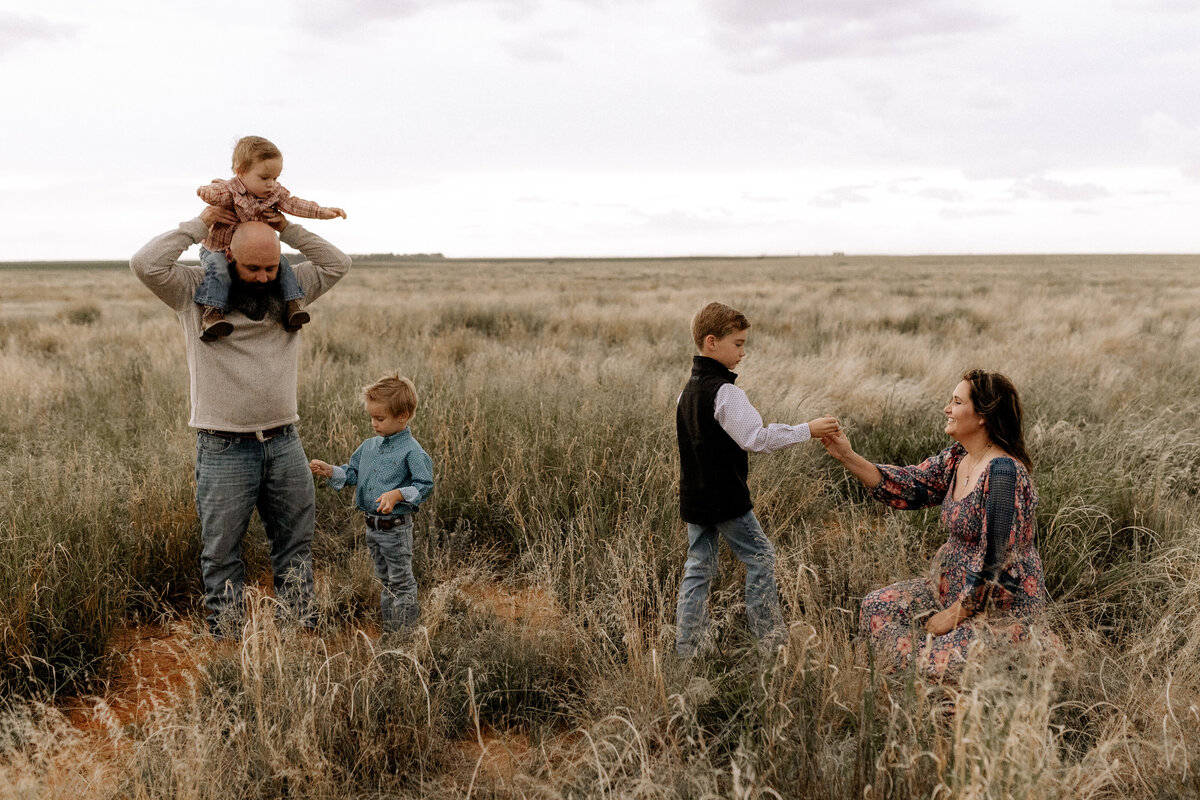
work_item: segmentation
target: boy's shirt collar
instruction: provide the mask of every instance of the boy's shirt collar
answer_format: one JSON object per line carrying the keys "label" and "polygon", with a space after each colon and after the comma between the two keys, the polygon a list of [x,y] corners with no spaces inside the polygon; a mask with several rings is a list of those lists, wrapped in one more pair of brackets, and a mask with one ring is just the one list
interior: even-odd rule
{"label": "boy's shirt collar", "polygon": [[398,443],[402,441],[406,438],[411,438],[411,434],[410,429],[407,427],[395,433],[385,437],[379,437],[381,445],[383,444]]}

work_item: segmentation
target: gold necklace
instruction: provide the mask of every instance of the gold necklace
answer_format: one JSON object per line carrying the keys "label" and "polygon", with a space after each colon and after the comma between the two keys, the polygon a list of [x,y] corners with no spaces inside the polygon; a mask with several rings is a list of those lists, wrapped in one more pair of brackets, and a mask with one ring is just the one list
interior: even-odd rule
{"label": "gold necklace", "polygon": [[967,469],[965,477],[962,486],[963,489],[967,488],[971,483],[971,472],[981,463],[983,458],[993,447],[993,443],[989,442],[988,446],[982,451],[971,467]]}

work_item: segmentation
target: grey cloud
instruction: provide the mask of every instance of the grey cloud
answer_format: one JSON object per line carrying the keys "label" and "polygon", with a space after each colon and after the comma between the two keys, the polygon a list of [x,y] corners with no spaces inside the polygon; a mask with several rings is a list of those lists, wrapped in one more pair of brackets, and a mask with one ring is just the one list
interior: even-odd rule
{"label": "grey cloud", "polygon": [[946,188],[930,187],[926,187],[916,193],[920,196],[925,197],[946,202],[959,203],[969,199],[965,193],[959,190]]}
{"label": "grey cloud", "polygon": [[759,195],[748,192],[741,192],[740,198],[744,201],[759,204],[778,204],[787,202],[785,198],[778,196]]}
{"label": "grey cloud", "polygon": [[846,57],[873,57],[913,51],[921,51],[970,34],[993,30],[1008,23],[1008,19],[971,4],[949,0],[819,0],[801,3],[790,0],[702,0],[715,26],[713,39],[738,68],[748,71],[765,71],[800,62]]}
{"label": "grey cloud", "polygon": [[811,203],[815,206],[825,208],[837,208],[849,203],[869,203],[869,198],[861,191],[871,187],[865,186],[846,186],[831,188],[814,197]]}
{"label": "grey cloud", "polygon": [[944,208],[939,211],[939,215],[942,219],[951,220],[964,220],[1011,215],[1011,210],[1000,207],[985,207],[971,208],[954,206]]}
{"label": "grey cloud", "polygon": [[534,37],[528,37],[505,44],[505,49],[515,59],[522,62],[543,63],[562,63],[568,60],[566,53],[559,44],[574,37],[572,33],[566,32],[546,32]]}
{"label": "grey cloud", "polygon": [[1152,157],[1175,165],[1184,176],[1192,180],[1200,180],[1200,128],[1186,126],[1168,114],[1159,112],[1140,120],[1140,130],[1147,143],[1149,152]]}
{"label": "grey cloud", "polygon": [[1109,196],[1109,191],[1103,187],[1093,183],[1073,184],[1039,177],[1035,177],[1014,183],[1011,190],[1014,196],[1021,199],[1036,198],[1066,202],[1085,202],[1103,198]]}
{"label": "grey cloud", "polygon": [[726,228],[735,227],[742,227],[746,224],[739,220],[726,209],[713,209],[705,211],[694,211],[675,209],[662,212],[648,212],[630,209],[632,215],[657,229],[676,233],[707,232],[716,227]]}
{"label": "grey cloud", "polygon": [[1013,150],[996,150],[978,154],[975,163],[965,166],[963,170],[964,177],[970,180],[1013,179],[1024,179],[1038,174],[1053,167],[1053,160],[1047,153],[1029,148],[1021,148]]}
{"label": "grey cloud", "polygon": [[537,6],[537,0],[347,0],[333,5],[325,0],[304,0],[294,6],[294,22],[300,28],[316,35],[346,34],[370,29],[376,25],[411,18],[426,11],[449,6],[470,4],[491,7],[502,18],[508,21],[518,21],[527,18]]}
{"label": "grey cloud", "polygon": [[1200,11],[1193,0],[1127,0],[1115,4],[1115,8],[1124,11],[1132,12],[1140,15],[1148,13],[1177,14],[1193,14]]}
{"label": "grey cloud", "polygon": [[54,23],[37,16],[22,15],[0,10],[0,59],[21,46],[54,41],[69,38],[76,32],[78,26]]}

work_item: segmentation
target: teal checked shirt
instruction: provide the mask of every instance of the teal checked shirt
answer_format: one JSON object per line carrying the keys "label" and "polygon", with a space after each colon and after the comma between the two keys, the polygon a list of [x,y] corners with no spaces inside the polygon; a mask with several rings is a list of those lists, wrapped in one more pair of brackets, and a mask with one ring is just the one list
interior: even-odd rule
{"label": "teal checked shirt", "polygon": [[[398,516],[416,511],[419,505],[428,498],[433,489],[433,461],[406,429],[386,437],[377,436],[363,442],[352,456],[348,464],[333,467],[333,476],[327,480],[331,487],[338,490],[348,485],[356,485],[355,500],[356,507],[366,513],[378,516]],[[396,504],[390,515],[380,515],[375,501],[384,492],[400,489],[405,501]]]}

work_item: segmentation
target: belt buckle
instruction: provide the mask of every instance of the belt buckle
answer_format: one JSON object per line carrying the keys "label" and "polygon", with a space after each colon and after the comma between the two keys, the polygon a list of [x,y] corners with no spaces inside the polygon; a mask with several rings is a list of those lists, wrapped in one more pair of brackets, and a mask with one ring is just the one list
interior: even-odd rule
{"label": "belt buckle", "polygon": [[261,443],[265,443],[268,439],[263,435],[263,431],[257,429],[254,433],[257,440]]}

